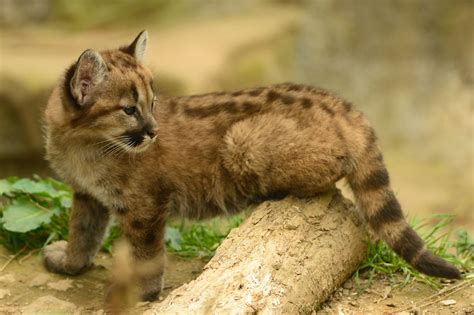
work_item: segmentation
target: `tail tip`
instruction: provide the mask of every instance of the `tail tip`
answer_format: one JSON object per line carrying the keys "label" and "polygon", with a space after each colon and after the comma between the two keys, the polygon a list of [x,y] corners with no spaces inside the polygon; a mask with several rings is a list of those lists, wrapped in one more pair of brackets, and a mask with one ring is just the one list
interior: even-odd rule
{"label": "tail tip", "polygon": [[426,251],[419,257],[414,265],[418,270],[428,275],[438,277],[449,279],[462,279],[461,272],[455,266],[435,255],[430,252]]}

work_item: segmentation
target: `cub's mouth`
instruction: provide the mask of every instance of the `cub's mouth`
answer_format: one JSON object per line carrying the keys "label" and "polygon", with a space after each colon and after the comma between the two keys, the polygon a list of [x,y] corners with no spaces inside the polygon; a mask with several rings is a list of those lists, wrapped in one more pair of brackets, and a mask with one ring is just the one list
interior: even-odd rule
{"label": "cub's mouth", "polygon": [[156,132],[152,134],[145,129],[142,130],[130,131],[125,133],[116,140],[120,140],[119,141],[118,145],[124,149],[127,152],[137,153],[145,151],[149,146],[151,144],[155,141],[157,137]]}
{"label": "cub's mouth", "polygon": [[129,146],[135,148],[139,146],[144,143],[145,137],[145,132],[143,131],[136,131],[138,132],[133,132],[125,134],[125,136],[123,139],[124,143]]}

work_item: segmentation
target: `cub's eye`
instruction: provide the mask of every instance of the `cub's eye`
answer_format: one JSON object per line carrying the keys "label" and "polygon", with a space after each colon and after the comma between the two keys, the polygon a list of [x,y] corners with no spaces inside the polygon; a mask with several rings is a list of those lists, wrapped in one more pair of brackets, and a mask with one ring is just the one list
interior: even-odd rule
{"label": "cub's eye", "polygon": [[128,115],[132,115],[136,113],[137,109],[136,106],[125,106],[124,108],[123,106],[123,111]]}

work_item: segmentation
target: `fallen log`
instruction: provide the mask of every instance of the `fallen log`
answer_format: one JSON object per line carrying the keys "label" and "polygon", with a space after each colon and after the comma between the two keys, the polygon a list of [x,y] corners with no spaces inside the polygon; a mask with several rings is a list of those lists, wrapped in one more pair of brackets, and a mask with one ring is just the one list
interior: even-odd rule
{"label": "fallen log", "polygon": [[251,313],[276,314],[282,313],[287,314],[310,313],[315,309],[354,272],[365,256],[366,252],[366,236],[364,224],[350,201],[343,198],[338,189],[311,199],[300,199],[291,197],[278,201],[268,201],[258,206],[239,228],[233,230],[218,249],[211,261],[206,265],[202,274],[195,280],[178,288],[169,294],[164,301],[152,305],[146,314],[243,314]]}

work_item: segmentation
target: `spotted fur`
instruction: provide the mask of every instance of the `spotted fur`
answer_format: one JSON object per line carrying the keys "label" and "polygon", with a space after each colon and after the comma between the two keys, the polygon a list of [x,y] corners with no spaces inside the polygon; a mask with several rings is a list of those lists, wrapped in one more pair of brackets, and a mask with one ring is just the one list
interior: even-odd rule
{"label": "spotted fur", "polygon": [[237,212],[256,201],[293,195],[301,197],[309,197],[332,188],[340,178],[347,178],[370,225],[394,250],[416,268],[426,274],[449,278],[459,278],[459,271],[426,250],[422,241],[406,222],[400,206],[389,184],[389,178],[374,131],[362,114],[354,109],[350,103],[324,90],[299,84],[287,83],[232,92],[222,92],[182,97],[166,97],[153,92],[151,72],[141,63],[148,37],[143,31],[132,44],[117,50],[98,52],[87,50],[69,69],[50,97],[45,114],[47,158],[60,177],[71,185],[75,191],[70,227],[69,243],[51,244],[44,251],[46,268],[54,272],[74,274],[84,271],[91,263],[104,232],[111,212],[118,216],[125,236],[129,241],[137,268],[148,271],[140,275],[144,299],[154,300],[161,291],[165,251],[163,238],[166,219],[171,215],[200,218]]}

